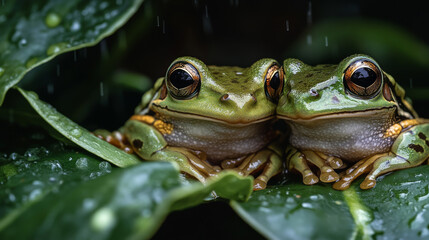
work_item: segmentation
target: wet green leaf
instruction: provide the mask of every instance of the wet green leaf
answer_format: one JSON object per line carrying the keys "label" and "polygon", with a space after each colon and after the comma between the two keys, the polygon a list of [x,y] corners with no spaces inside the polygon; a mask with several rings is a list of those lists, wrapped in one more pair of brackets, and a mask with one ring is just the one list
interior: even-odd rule
{"label": "wet green leaf", "polygon": [[176,169],[171,163],[163,162],[146,162],[133,167],[123,169],[111,168],[107,162],[97,160],[87,154],[77,153],[73,150],[63,149],[56,154],[44,153],[44,148],[37,148],[39,159],[30,162],[27,155],[15,157],[8,165],[13,165],[18,173],[3,180],[0,186],[1,205],[0,235],[1,239],[108,239],[146,239],[153,235],[169,212],[176,209],[181,209],[201,203],[212,191],[216,191],[217,195],[239,200],[245,200],[252,191],[252,179],[242,177],[233,172],[226,172],[211,180],[205,186],[200,183],[183,184]]}
{"label": "wet green leaf", "polygon": [[289,183],[283,186],[274,186],[265,190],[254,192],[247,202],[238,202],[232,201],[231,205],[242,218],[265,236],[271,239],[416,239],[427,239],[429,235],[429,166],[422,166],[395,172],[379,179],[375,188],[370,190],[359,190],[360,181],[353,184],[351,188],[345,191],[337,191],[332,189],[330,185],[305,186],[300,183]]}
{"label": "wet green leaf", "polygon": [[31,106],[46,122],[67,139],[88,151],[108,161],[117,166],[122,167],[131,166],[142,161],[134,155],[125,153],[125,152],[102,140],[95,136],[90,132],[72,121],[57,111],[50,105],[38,99],[38,95],[33,92],[28,92],[19,88],[16,88],[28,102]]}
{"label": "wet green leaf", "polygon": [[116,1],[76,0],[65,1],[57,0],[41,0],[35,1],[15,0],[1,1],[0,13],[0,106],[3,102],[6,91],[19,82],[28,71],[62,53],[85,47],[94,45],[123,25],[133,14],[141,4],[143,0],[120,0]]}

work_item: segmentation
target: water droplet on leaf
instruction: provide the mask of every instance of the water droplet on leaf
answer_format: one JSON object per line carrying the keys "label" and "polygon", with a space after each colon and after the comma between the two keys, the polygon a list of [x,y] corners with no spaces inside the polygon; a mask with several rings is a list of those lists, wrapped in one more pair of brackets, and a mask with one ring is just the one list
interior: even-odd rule
{"label": "water droplet on leaf", "polygon": [[48,56],[52,56],[50,55],[56,54],[63,50],[69,46],[67,43],[63,42],[60,42],[62,43],[53,44],[48,48],[46,53],[47,53]]}
{"label": "water droplet on leaf", "polygon": [[46,16],[45,20],[45,24],[50,28],[52,28],[56,27],[60,24],[61,20],[61,18],[58,14],[54,13],[50,13]]}
{"label": "water droplet on leaf", "polygon": [[87,158],[82,157],[76,160],[76,167],[82,170],[87,170],[89,165],[88,160]]}

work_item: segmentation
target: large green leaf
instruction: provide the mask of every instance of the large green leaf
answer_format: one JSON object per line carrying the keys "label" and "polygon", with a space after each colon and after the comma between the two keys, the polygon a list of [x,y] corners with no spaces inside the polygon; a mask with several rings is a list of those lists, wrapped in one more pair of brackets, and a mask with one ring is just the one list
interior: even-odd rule
{"label": "large green leaf", "polygon": [[100,161],[88,153],[76,153],[76,149],[64,148],[57,144],[47,147],[31,148],[23,154],[12,153],[0,159],[1,182],[0,187],[0,239],[119,239],[147,239],[156,231],[170,211],[186,208],[201,203],[214,190],[219,196],[240,201],[247,200],[252,190],[252,179],[242,177],[233,172],[226,172],[210,180],[205,186],[200,183],[184,184],[181,179],[177,170],[172,164],[165,162],[146,162],[133,167],[123,169],[113,168],[106,162]]}
{"label": "large green leaf", "polygon": [[414,168],[402,170],[378,179],[376,187],[370,190],[359,190],[359,181],[353,184],[351,188],[345,191],[337,191],[332,189],[330,185],[305,186],[296,182],[274,187],[253,193],[249,201],[243,203],[232,201],[231,205],[243,219],[250,224],[262,234],[271,239],[427,239],[429,235],[429,166],[422,166]]}
{"label": "large green leaf", "polygon": [[86,0],[41,0],[35,1],[15,0],[2,1],[0,8],[0,104],[2,104],[6,91],[19,82],[28,71],[62,53],[80,48],[97,44],[103,38],[111,34],[128,20],[144,0],[126,0],[108,1]]}
{"label": "large green leaf", "polygon": [[28,92],[19,88],[17,89],[39,115],[44,120],[57,131],[69,140],[90,152],[120,167],[125,167],[139,163],[141,160],[134,155],[125,153],[125,152],[102,140],[93,135],[92,133],[72,121],[57,111],[50,105],[38,99],[37,95],[33,92]]}

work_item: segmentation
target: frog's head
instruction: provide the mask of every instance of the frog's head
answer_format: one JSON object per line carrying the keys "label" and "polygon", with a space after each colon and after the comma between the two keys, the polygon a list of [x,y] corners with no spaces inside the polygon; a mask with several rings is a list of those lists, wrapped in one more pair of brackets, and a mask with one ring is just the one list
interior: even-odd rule
{"label": "frog's head", "polygon": [[230,124],[247,124],[269,120],[275,117],[276,102],[283,88],[283,71],[280,65],[274,59],[263,59],[258,61],[248,68],[231,67],[223,66],[207,66],[201,61],[195,58],[189,57],[182,57],[175,60],[168,69],[160,91],[160,97],[152,102],[151,109],[163,115],[176,117],[191,118],[220,122]]}
{"label": "frog's head", "polygon": [[382,71],[380,67],[375,60],[366,55],[358,54],[346,58],[337,65],[325,65],[309,66],[296,59],[287,59],[284,61],[285,79],[285,84],[284,89],[279,101],[277,112],[279,118],[288,119],[312,119],[320,117],[338,117],[338,114],[345,116],[358,113],[381,110],[391,108],[397,108],[400,115],[409,118],[414,113],[411,107],[403,98],[403,91],[401,87],[397,85],[391,76]]}

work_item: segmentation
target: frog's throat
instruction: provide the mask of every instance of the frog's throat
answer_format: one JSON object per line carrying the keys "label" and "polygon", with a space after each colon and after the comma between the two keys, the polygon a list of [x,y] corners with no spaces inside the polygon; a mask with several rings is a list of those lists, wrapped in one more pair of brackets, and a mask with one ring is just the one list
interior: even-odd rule
{"label": "frog's throat", "polygon": [[172,116],[172,115],[183,118],[197,119],[214,122],[240,127],[268,121],[275,119],[275,114],[270,115],[265,117],[253,119],[239,119],[233,120],[214,118],[216,117],[205,116],[193,113],[187,113],[179,111],[169,109],[167,106],[163,107],[152,103],[151,108],[157,112],[167,115]]}
{"label": "frog's throat", "polygon": [[389,112],[393,114],[396,110],[396,106],[388,106],[390,107],[385,107],[370,109],[359,111],[347,111],[334,113],[314,115],[309,117],[303,117],[299,116],[293,117],[289,117],[281,115],[277,115],[277,118],[286,120],[299,121],[312,121],[324,119],[348,118],[364,117],[369,115],[378,114],[376,113],[383,114],[388,114]]}

